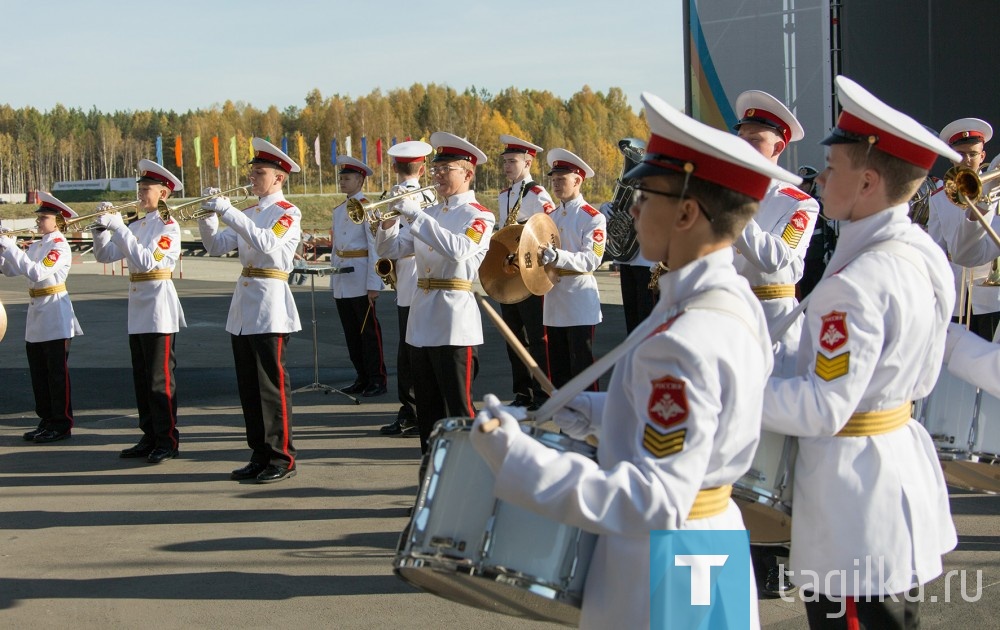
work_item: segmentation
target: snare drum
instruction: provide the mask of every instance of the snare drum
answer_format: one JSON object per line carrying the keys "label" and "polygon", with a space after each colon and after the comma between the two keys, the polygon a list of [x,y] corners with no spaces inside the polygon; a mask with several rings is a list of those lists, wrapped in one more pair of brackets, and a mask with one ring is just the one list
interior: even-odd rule
{"label": "snare drum", "polygon": [[[431,437],[429,459],[411,520],[402,537],[394,563],[395,573],[407,582],[436,595],[470,606],[514,616],[577,625],[586,575],[598,536],[555,521],[495,498],[493,474],[470,443],[471,419],[446,419],[437,423]],[[524,432],[545,445],[564,452],[576,452],[594,459],[595,448],[559,434],[523,425]]]}
{"label": "snare drum", "polygon": [[787,545],[791,539],[792,487],[793,468],[797,449],[797,442],[794,438],[763,430],[750,470],[733,486],[733,496],[741,511],[744,523],[748,529],[751,545]]}
{"label": "snare drum", "polygon": [[918,419],[928,432],[934,442],[946,481],[950,486],[992,493],[1000,493],[1000,462],[997,455],[1000,451],[1000,432],[995,428],[1000,420],[1000,401],[988,394],[980,392],[975,386],[953,375],[946,369],[942,369],[935,387],[919,406]]}

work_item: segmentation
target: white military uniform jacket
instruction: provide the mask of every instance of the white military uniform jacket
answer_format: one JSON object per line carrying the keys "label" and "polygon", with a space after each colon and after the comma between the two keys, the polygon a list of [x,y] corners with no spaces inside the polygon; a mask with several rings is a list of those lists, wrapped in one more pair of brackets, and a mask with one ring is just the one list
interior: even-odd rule
{"label": "white military uniform jacket", "polygon": [[[954,303],[953,277],[941,249],[907,217],[908,207],[903,203],[856,222],[842,222],[837,248],[820,283],[811,294],[799,349],[798,374],[793,378],[771,378],[765,390],[763,428],[779,433],[799,436],[794,473],[794,500],[791,551],[792,582],[807,587],[819,576],[812,589],[829,596],[854,596],[900,593],[937,577],[942,571],[941,556],[957,544],[945,484],[933,442],[923,426],[911,419],[906,425],[889,433],[859,437],[835,437],[855,412],[892,410],[930,393],[941,369],[946,331]],[[895,253],[879,251],[858,252],[884,240],[910,245],[922,269]],[[836,576],[827,591],[826,576]]]}
{"label": "white military uniform jacket", "polygon": [[555,206],[550,195],[541,185],[537,184],[525,191],[524,187],[529,183],[531,177],[526,177],[500,192],[498,198],[498,220],[496,225],[498,229],[505,226],[509,214],[514,208],[523,192],[523,197],[516,218],[516,223],[523,224],[533,215],[540,212],[550,212]]}
{"label": "white military uniform jacket", "polygon": [[[803,276],[805,255],[819,214],[819,203],[800,189],[777,180],[772,180],[755,216],[734,243],[737,253],[735,261],[738,272],[747,279],[752,287],[771,285],[795,285]],[[782,345],[778,352],[779,356],[791,357],[775,368],[776,374],[789,374],[793,371],[797,344],[801,331],[801,321],[792,325],[779,341]],[[774,328],[799,304],[795,297],[760,300],[770,328]]]}
{"label": "white military uniform jacket", "polygon": [[[417,278],[415,256],[412,252],[395,260],[396,284],[396,299],[398,307],[410,307],[414,296],[417,290]],[[394,204],[393,209],[404,204],[418,209],[423,201],[433,201],[435,195],[430,191],[425,191],[419,196],[409,196]],[[401,194],[407,190],[415,190],[421,187],[418,179],[414,178],[405,181],[393,187],[391,194],[396,195]],[[394,242],[384,239],[376,239],[376,251],[380,257],[391,258],[388,254],[392,249]],[[412,240],[409,235],[410,221],[401,215],[398,222],[400,233],[398,238],[402,241]]]}
{"label": "white military uniform jacket", "polygon": [[[957,233],[951,252],[951,260],[957,264],[965,266],[975,266],[992,263],[996,258],[1000,257],[1000,250],[985,231],[977,220],[964,219],[958,223]],[[994,231],[1000,230],[1000,217],[997,205],[993,204],[990,208],[991,212],[985,215]]]}
{"label": "white military uniform jacket", "polygon": [[[468,191],[450,197],[418,214],[411,224],[409,234],[401,233],[398,220],[388,230],[379,228],[377,236],[382,254],[395,259],[414,252],[418,279],[463,280],[473,282],[477,279],[479,267],[488,250],[495,220],[493,213],[476,202],[474,191]],[[411,303],[405,342],[416,347],[462,346],[482,345],[483,341],[482,323],[478,305],[471,291],[458,290],[422,289],[418,288]]]}
{"label": "white military uniform jacket", "polygon": [[[965,330],[957,342],[948,361],[948,370],[956,376],[972,384],[982,388],[985,392],[1000,399],[1000,345],[986,341],[974,333]],[[949,336],[954,333],[949,332]],[[996,422],[995,418],[991,419]]]}
{"label": "white military uniform jacket", "polygon": [[[238,248],[240,262],[246,267],[277,270],[288,273],[293,269],[294,254],[301,238],[301,214],[298,208],[285,200],[282,191],[260,198],[257,204],[243,211],[231,208],[219,216],[230,228],[219,232],[219,217],[211,216],[199,222],[199,231],[209,255],[220,256]],[[226,325],[227,332],[236,335],[295,332],[301,330],[299,316],[288,282],[278,279],[240,276],[237,281]]]}
{"label": "white military uniform jacket", "polygon": [[[376,254],[374,236],[367,221],[357,225],[347,216],[346,201],[334,209],[332,215],[331,250],[331,263],[334,268],[353,266],[354,272],[330,275],[330,286],[333,298],[352,298],[366,296],[368,291],[382,291],[385,287],[375,269]],[[347,252],[360,252],[367,251],[367,256],[349,257],[342,256]],[[351,197],[365,203],[368,201],[363,192],[359,192]]]}
{"label": "white military uniform jacket", "polygon": [[[966,207],[954,205],[943,191],[943,187],[939,187],[930,197],[929,208],[928,233],[950,257],[960,247],[959,238],[959,229],[962,223],[967,222],[965,218]],[[993,260],[970,267],[965,273],[967,277],[970,271],[972,276],[971,298],[972,314],[982,314],[1000,311],[1000,286],[986,286],[982,283],[989,275]],[[951,265],[955,278],[956,296],[960,295],[964,267],[952,261]],[[986,217],[991,222],[996,216],[996,204],[992,204]],[[959,315],[963,305],[956,300],[956,307],[953,315]],[[972,222],[977,230],[983,231],[977,222]]]}
{"label": "white military uniform jacket", "polygon": [[[23,275],[27,278],[29,289],[35,290],[65,283],[71,267],[71,249],[60,231],[56,230],[39,238],[30,245],[26,252],[17,248],[5,249],[0,252],[0,272],[7,276]],[[26,321],[25,340],[30,343],[37,343],[59,339],[65,339],[84,334],[76,318],[68,292],[63,291],[58,293],[29,299]]]}
{"label": "white military uniform jacket", "polygon": [[[558,453],[529,438],[515,440],[496,478],[496,496],[557,520],[600,535],[588,573],[582,609],[581,628],[649,628],[649,531],[667,529],[745,529],[739,509],[731,499],[726,512],[705,519],[686,519],[699,491],[733,483],[749,470],[759,437],[763,387],[773,365],[766,323],[758,301],[732,267],[733,252],[727,248],[660,276],[660,298],[649,318],[632,333],[648,337],[625,356],[614,369],[607,393],[589,393],[592,414],[590,432],[600,437],[596,462],[576,453]],[[677,313],[677,307],[711,289],[732,295],[744,315],[703,308]],[[755,589],[751,580],[751,627],[759,627]]]}
{"label": "white military uniform jacket", "polygon": [[560,237],[559,258],[554,264],[557,269],[569,272],[573,275],[560,275],[552,290],[546,294],[543,304],[543,325],[548,326],[573,326],[596,325],[602,321],[600,297],[596,278],[592,274],[600,265],[604,250],[606,235],[606,217],[584,201],[582,194],[577,197],[552,209],[549,214],[558,228]]}
{"label": "white military uniform jacket", "polygon": [[[176,220],[171,219],[165,224],[157,213],[153,212],[118,231],[107,230],[94,232],[94,254],[98,262],[111,263],[126,258],[130,273],[144,273],[156,270],[173,270],[180,255],[181,245],[180,227]],[[186,324],[179,299],[171,279],[130,282],[128,305],[128,334],[158,333],[163,334],[175,333]]]}

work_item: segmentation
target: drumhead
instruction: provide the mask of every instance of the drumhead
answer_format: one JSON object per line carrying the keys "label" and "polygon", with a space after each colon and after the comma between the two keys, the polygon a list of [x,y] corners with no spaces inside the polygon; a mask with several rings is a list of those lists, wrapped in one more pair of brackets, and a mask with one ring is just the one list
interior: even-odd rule
{"label": "drumhead", "polygon": [[[586,442],[574,439],[566,435],[536,427],[531,421],[519,423],[522,431],[543,444],[561,452],[574,452],[595,460],[597,451],[595,447]],[[470,431],[474,423],[474,419],[453,417],[439,420],[432,430],[430,438],[432,442],[435,438],[448,432],[461,431]]]}
{"label": "drumhead", "polygon": [[0,302],[0,341],[2,341],[5,335],[7,328],[8,323],[7,316],[6,312],[3,306],[2,302]]}

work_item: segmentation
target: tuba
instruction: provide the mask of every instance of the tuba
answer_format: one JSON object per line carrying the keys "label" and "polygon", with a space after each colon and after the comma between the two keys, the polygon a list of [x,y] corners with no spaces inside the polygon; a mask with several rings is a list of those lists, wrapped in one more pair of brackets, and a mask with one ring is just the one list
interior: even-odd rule
{"label": "tuba", "polygon": [[618,147],[624,158],[623,170],[616,182],[614,197],[611,203],[610,213],[607,223],[607,254],[616,262],[627,262],[636,256],[639,246],[637,241],[633,218],[630,211],[633,188],[630,182],[623,181],[624,175],[642,161],[647,143],[635,138],[625,138],[618,141]]}

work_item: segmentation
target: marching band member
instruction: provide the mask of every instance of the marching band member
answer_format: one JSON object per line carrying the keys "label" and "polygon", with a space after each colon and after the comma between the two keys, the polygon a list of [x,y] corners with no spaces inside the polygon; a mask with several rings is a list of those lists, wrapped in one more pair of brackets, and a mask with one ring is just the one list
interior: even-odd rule
{"label": "marching band member", "polygon": [[[146,458],[147,462],[156,464],[178,456],[179,434],[176,426],[177,412],[175,369],[175,336],[181,326],[186,326],[182,309],[171,277],[173,269],[180,255],[181,237],[179,224],[172,218],[163,219],[158,212],[158,203],[184,187],[182,182],[167,169],[152,161],[145,159],[139,161],[138,198],[145,217],[126,226],[120,213],[107,213],[95,221],[106,229],[94,231],[94,255],[98,262],[112,263],[125,258],[129,266],[128,336],[135,393],[142,437],[136,445],[119,452],[122,458]],[[107,209],[111,204],[104,201],[97,210]]]}
{"label": "marching band member", "polygon": [[[803,276],[804,260],[819,214],[819,202],[795,186],[775,180],[770,187],[757,212],[735,243],[737,269],[748,281],[761,302],[770,327],[774,328],[798,303],[795,294],[795,285]],[[734,109],[742,116],[735,126],[737,134],[771,162],[777,164],[781,155],[790,143],[801,140],[804,136],[803,128],[787,107],[771,95],[757,90],[750,90],[738,95]],[[780,340],[779,357],[788,357],[784,362],[779,358],[775,373],[791,373],[794,369],[795,352],[800,333],[800,325],[797,321]]]}
{"label": "marching band member", "polygon": [[925,232],[908,219],[908,202],[939,155],[958,161],[958,154],[910,117],[887,106],[852,80],[839,75],[836,80],[842,112],[832,133],[822,143],[828,145],[827,165],[816,181],[823,187],[825,215],[841,222],[839,241],[824,278],[811,293],[800,343],[797,375],[771,378],[764,391],[764,428],[798,438],[798,452],[794,465],[795,514],[792,521],[790,578],[802,588],[810,627],[904,628],[919,628],[919,609],[914,592],[942,572],[941,555],[954,548],[957,540],[944,480],[933,442],[924,427],[910,418],[911,401],[929,394],[940,372],[946,330],[955,300],[952,275],[944,255]]}
{"label": "marching band member", "polygon": [[14,238],[0,235],[0,272],[7,276],[24,275],[28,282],[30,299],[27,312],[25,336],[27,357],[35,402],[35,411],[40,419],[38,427],[23,434],[24,440],[35,443],[49,443],[69,438],[74,424],[68,358],[71,338],[84,334],[75,316],[65,282],[71,268],[71,250],[61,231],[66,225],[66,220],[78,216],[72,209],[48,193],[39,192],[36,225],[41,238],[33,242],[25,253],[18,247]]}
{"label": "marching band member", "polygon": [[964,325],[953,323],[948,327],[944,358],[944,362],[952,374],[981,388],[994,397],[1000,398],[1000,345],[985,340],[975,333],[966,329]]}
{"label": "marching band member", "polygon": [[409,233],[401,233],[397,218],[384,221],[378,231],[379,250],[392,259],[414,252],[418,279],[407,328],[406,341],[412,346],[411,359],[422,454],[428,451],[428,439],[435,422],[446,417],[474,417],[472,383],[478,371],[478,346],[483,343],[481,315],[471,289],[480,265],[487,252],[495,220],[493,213],[478,203],[471,188],[476,166],[486,162],[487,156],[471,143],[452,134],[438,131],[431,135],[430,142],[435,151],[431,172],[440,202],[421,212],[412,203],[397,206],[410,225]]}
{"label": "marching band member", "polygon": [[[401,407],[394,422],[379,428],[382,435],[403,435],[409,437],[419,437],[413,381],[413,371],[411,358],[412,348],[406,340],[406,333],[410,307],[417,290],[417,275],[414,253],[394,258],[396,300],[398,313],[397,390]],[[392,158],[392,166],[397,178],[397,185],[390,191],[394,196],[409,190],[416,190],[421,187],[420,181],[425,171],[426,156],[433,151],[433,147],[423,141],[407,141],[393,145],[386,153]],[[399,204],[413,205],[415,210],[419,210],[422,202],[432,202],[435,196],[429,191],[423,191],[419,197],[409,196],[399,200]],[[381,257],[393,260],[388,254],[391,241],[381,240],[377,252]],[[405,240],[410,228],[410,221],[404,218],[399,224],[400,239]]]}
{"label": "marching band member", "polygon": [[[199,232],[209,254],[217,257],[237,249],[243,270],[235,288],[226,326],[231,338],[248,444],[253,451],[248,465],[232,472],[231,479],[238,480],[256,479],[259,484],[277,482],[296,474],[296,451],[292,442],[292,402],[290,381],[286,367],[286,347],[291,333],[301,330],[298,312],[287,280],[301,236],[301,212],[285,199],[281,189],[289,174],[300,172],[300,167],[274,145],[260,138],[253,138],[254,157],[250,162],[251,192],[259,198],[258,204],[243,211],[236,210],[227,198],[215,197],[202,204],[203,208],[217,213],[199,221]],[[219,231],[219,218],[230,228]]]}
{"label": "marching band member", "polygon": [[[530,171],[534,160],[541,147],[511,135],[500,135],[500,141],[505,147],[501,153],[504,173],[511,185],[499,193],[498,204],[498,228],[524,223],[533,215],[540,212],[550,212],[554,207],[551,196],[543,187],[533,180]],[[546,365],[545,334],[543,323],[543,297],[531,295],[520,302],[513,304],[500,304],[502,318],[521,343],[530,353],[538,365]],[[514,350],[508,345],[506,349],[512,371],[514,400],[511,405],[535,409],[547,399],[548,395],[534,379]]]}
{"label": "marching band member", "polygon": [[[626,330],[626,334],[630,334],[652,311],[657,300],[656,292],[651,286],[652,270],[655,264],[642,256],[641,252],[637,251],[629,261],[616,261],[615,265],[619,272],[619,279]],[[606,202],[600,207],[601,212],[606,218],[610,216],[612,211],[612,202]],[[625,209],[620,211],[629,211]]]}
{"label": "marching band member", "polygon": [[[629,339],[634,345],[615,366],[607,393],[581,393],[553,419],[572,437],[599,436],[597,461],[572,452],[558,452],[529,437],[491,394],[471,433],[472,444],[496,474],[496,497],[599,535],[586,582],[580,624],[582,628],[648,628],[650,624],[650,535],[651,530],[745,530],[740,510],[730,497],[732,484],[749,469],[759,435],[763,387],[773,361],[764,315],[758,300],[733,266],[733,245],[774,178],[795,183],[798,178],[763,158],[735,136],[695,121],[649,93],[642,95],[652,135],[642,162],[626,175],[638,180],[632,211],[642,255],[671,268],[658,279],[660,297],[655,309]],[[755,588],[750,579],[747,627],[759,628]],[[485,433],[491,415],[500,419],[499,428]]]}
{"label": "marching band member", "polygon": [[[593,341],[595,326],[603,320],[597,282],[592,273],[601,265],[606,235],[606,217],[586,202],[580,192],[584,180],[595,173],[579,156],[559,147],[548,152],[547,157],[553,191],[560,204],[549,212],[559,230],[560,248],[549,247],[542,254],[543,264],[554,266],[559,276],[557,284],[545,295],[543,316],[547,342],[547,358],[549,378],[556,387],[560,387],[593,363]],[[592,387],[597,392],[597,382]]]}
{"label": "marching band member", "polygon": [[[342,390],[350,394],[358,393],[365,397],[379,396],[387,392],[386,382],[387,376],[383,356],[381,327],[376,315],[375,303],[384,284],[374,269],[376,260],[374,235],[367,222],[355,223],[347,216],[347,200],[332,211],[331,263],[335,268],[353,266],[355,273],[330,275],[330,287],[344,331],[349,356],[356,373],[355,382]],[[374,171],[361,161],[350,156],[342,155],[337,157],[340,189],[351,199],[367,203],[363,190],[365,180]]]}
{"label": "marching band member", "polygon": [[[995,259],[967,268],[952,262],[951,266],[955,279],[956,295],[965,297],[966,303],[957,303],[954,315],[964,320],[971,301],[971,315],[968,319],[970,330],[987,340],[992,340],[1000,318],[1000,287],[983,283],[989,276]],[[969,168],[977,174],[985,163],[986,157],[984,146],[992,137],[992,127],[985,121],[974,118],[963,118],[947,124],[938,136],[962,157],[957,165]],[[953,203],[941,186],[931,194],[929,201],[928,233],[948,255],[958,248],[959,228],[964,221],[966,206]],[[996,216],[996,203],[990,205],[986,218],[989,220]],[[966,290],[962,290],[963,278],[972,276]]]}

